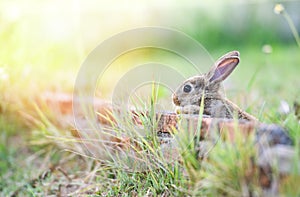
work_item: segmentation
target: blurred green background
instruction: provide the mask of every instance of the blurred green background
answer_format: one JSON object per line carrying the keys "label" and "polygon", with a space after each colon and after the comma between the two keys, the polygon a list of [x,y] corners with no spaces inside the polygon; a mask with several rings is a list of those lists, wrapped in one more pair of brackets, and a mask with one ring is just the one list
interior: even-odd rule
{"label": "blurred green background", "polygon": [[[134,1],[130,3],[115,1],[108,2],[102,1],[2,1],[0,19],[0,38],[2,49],[0,53],[0,64],[2,80],[1,86],[6,87],[4,91],[5,101],[14,101],[18,103],[21,98],[39,94],[45,90],[56,91],[72,92],[77,73],[88,54],[103,41],[118,33],[135,28],[150,26],[158,26],[175,29],[183,32],[195,39],[205,47],[215,60],[229,50],[239,50],[241,54],[241,63],[231,77],[226,81],[225,86],[228,96],[241,105],[244,109],[250,107],[240,99],[235,100],[241,93],[245,93],[246,101],[250,100],[259,110],[266,101],[274,101],[277,106],[280,99],[273,94],[291,103],[299,97],[300,81],[298,75],[298,70],[300,60],[299,49],[287,20],[282,14],[276,14],[273,10],[278,1],[212,1],[208,3],[190,1],[172,2],[160,2]],[[164,58],[171,59],[165,53],[157,56],[148,51],[137,53],[119,60],[114,68],[104,76],[102,91],[99,95],[103,96],[111,91],[114,85],[126,70],[142,59],[152,59],[163,62]],[[285,1],[281,3],[299,33],[300,28],[299,1]],[[172,42],[172,38],[165,38]],[[179,62],[178,58],[174,61]]]}
{"label": "blurred green background", "polygon": [[[133,1],[129,2],[121,1],[92,1],[68,0],[64,1],[54,0],[1,0],[0,5],[0,128],[1,135],[0,148],[0,169],[3,189],[15,181],[30,177],[32,167],[32,159],[22,164],[23,160],[37,151],[27,148],[29,143],[25,140],[32,137],[28,134],[34,129],[21,114],[31,115],[35,113],[31,103],[45,91],[72,92],[77,73],[82,63],[90,52],[103,41],[118,33],[135,28],[147,26],[158,26],[175,29],[185,33],[200,42],[215,59],[232,50],[239,50],[241,54],[241,62],[236,70],[225,83],[225,87],[228,97],[244,109],[259,117],[261,121],[268,122],[273,121],[282,100],[292,107],[294,101],[299,101],[300,91],[300,47],[297,43],[289,25],[283,14],[276,14],[273,9],[277,3],[281,3],[299,33],[300,31],[300,1],[274,1],[268,0],[230,1],[177,1]],[[140,59],[153,57],[151,52],[134,53],[126,59],[120,59],[115,69],[107,75],[105,91],[109,92],[113,85],[123,73],[122,66],[127,68]],[[162,55],[155,55],[155,60],[166,58]],[[11,171],[19,172],[12,176]],[[170,38],[169,42],[177,42]],[[172,101],[166,96],[169,103]]]}
{"label": "blurred green background", "polygon": [[[120,32],[131,29],[146,26],[159,26],[176,29],[185,33],[197,40],[211,53],[214,59],[231,50],[240,50],[243,64],[239,70],[239,76],[243,76],[244,70],[248,76],[255,72],[259,66],[264,67],[267,60],[269,65],[268,70],[259,70],[264,73],[264,80],[260,78],[264,83],[272,82],[273,78],[282,78],[281,82],[289,87],[300,83],[291,83],[294,79],[287,80],[290,74],[295,75],[293,68],[299,60],[297,45],[287,22],[283,16],[274,13],[275,1],[214,1],[204,3],[191,1],[171,2],[159,2],[135,1],[129,3],[114,1],[109,2],[103,1],[1,1],[1,7],[0,22],[1,26],[0,37],[2,49],[0,53],[0,66],[13,76],[13,72],[19,71],[16,75],[25,83],[38,80],[38,84],[27,84],[31,91],[37,88],[46,87],[58,90],[72,90],[77,71],[87,55],[91,51],[103,41]],[[300,24],[299,1],[283,1],[284,6],[299,32]],[[273,50],[269,58],[262,52],[265,45]],[[235,75],[234,78],[245,80],[245,78]],[[281,65],[281,67],[273,67],[272,63]],[[248,82],[240,82],[245,86]],[[286,68],[292,68],[291,72]]]}

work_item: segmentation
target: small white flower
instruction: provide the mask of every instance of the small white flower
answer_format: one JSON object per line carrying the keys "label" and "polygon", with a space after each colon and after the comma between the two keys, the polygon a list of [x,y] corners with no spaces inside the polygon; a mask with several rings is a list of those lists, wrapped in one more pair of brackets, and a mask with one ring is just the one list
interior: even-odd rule
{"label": "small white flower", "polygon": [[263,53],[269,54],[272,53],[272,46],[267,44],[265,45],[263,45],[262,49]]}
{"label": "small white flower", "polygon": [[289,105],[285,100],[281,100],[280,103],[278,110],[280,114],[285,114],[286,115],[290,113],[290,109]]}
{"label": "small white flower", "polygon": [[277,14],[282,14],[285,9],[283,5],[281,4],[276,4],[274,8],[274,12]]}

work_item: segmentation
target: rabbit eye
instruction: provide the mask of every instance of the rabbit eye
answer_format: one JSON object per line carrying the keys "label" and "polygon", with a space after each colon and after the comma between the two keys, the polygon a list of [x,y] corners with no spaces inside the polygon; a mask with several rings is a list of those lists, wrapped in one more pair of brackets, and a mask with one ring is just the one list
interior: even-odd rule
{"label": "rabbit eye", "polygon": [[183,88],[183,90],[185,93],[189,93],[192,89],[193,88],[189,85],[185,85]]}

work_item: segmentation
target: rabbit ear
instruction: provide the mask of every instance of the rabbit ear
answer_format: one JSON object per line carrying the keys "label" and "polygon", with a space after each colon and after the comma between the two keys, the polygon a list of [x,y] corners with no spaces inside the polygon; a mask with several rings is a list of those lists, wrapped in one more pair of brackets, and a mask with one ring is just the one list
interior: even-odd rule
{"label": "rabbit ear", "polygon": [[237,51],[233,51],[231,52],[230,52],[221,57],[216,63],[214,67],[208,72],[207,76],[210,82],[220,82],[224,80],[228,77],[238,64],[239,62],[239,52]]}

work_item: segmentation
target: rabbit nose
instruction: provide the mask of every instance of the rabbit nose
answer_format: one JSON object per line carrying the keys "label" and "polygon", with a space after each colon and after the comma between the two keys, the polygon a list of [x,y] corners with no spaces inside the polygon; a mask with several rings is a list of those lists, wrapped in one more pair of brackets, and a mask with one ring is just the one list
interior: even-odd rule
{"label": "rabbit nose", "polygon": [[176,106],[180,106],[180,100],[179,102],[178,98],[174,93],[173,95],[173,102]]}

